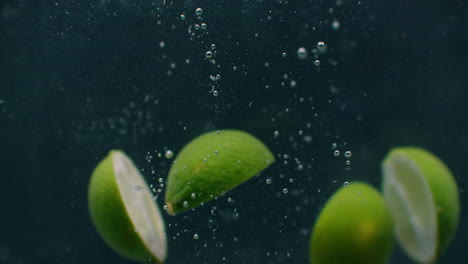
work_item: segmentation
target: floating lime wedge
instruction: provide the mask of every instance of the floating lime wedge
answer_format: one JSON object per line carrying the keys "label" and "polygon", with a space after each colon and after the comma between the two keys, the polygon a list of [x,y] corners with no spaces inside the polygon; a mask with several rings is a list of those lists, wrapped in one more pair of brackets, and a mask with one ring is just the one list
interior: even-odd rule
{"label": "floating lime wedge", "polygon": [[203,203],[223,194],[233,188],[254,176],[274,162],[274,157],[265,145],[250,134],[241,131],[233,130],[222,130],[204,134],[196,138],[183,148],[174,161],[170,170],[167,185],[165,196],[169,214],[175,214],[191,208],[196,207]]}
{"label": "floating lime wedge", "polygon": [[310,251],[310,259],[312,264],[380,264],[387,263],[392,252],[394,241],[392,219],[388,208],[379,192],[368,184],[355,182],[350,184],[348,187],[343,187],[334,194],[327,202],[319,216],[314,227],[311,238]]}
{"label": "floating lime wedge", "polygon": [[459,194],[455,180],[451,173],[444,163],[432,154],[422,149],[410,147],[403,147],[392,150],[383,162],[383,195],[393,215],[397,240],[405,252],[413,259],[419,263],[427,264],[434,263],[451,241],[457,228],[460,210]]}
{"label": "floating lime wedge", "polygon": [[161,263],[165,261],[167,250],[167,243],[163,219],[159,210],[144,179],[130,159],[122,151],[111,151],[107,157],[99,163],[92,175],[88,192],[88,200],[91,217],[98,232],[106,243],[119,254],[128,258],[144,262]]}

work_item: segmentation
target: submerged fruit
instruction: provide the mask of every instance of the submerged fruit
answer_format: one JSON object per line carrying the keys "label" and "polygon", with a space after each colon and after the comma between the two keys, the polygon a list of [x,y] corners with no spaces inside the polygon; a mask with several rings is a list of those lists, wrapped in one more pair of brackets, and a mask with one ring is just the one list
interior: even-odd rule
{"label": "submerged fruit", "polygon": [[418,263],[434,263],[453,238],[459,221],[460,205],[458,189],[454,178],[449,170],[440,159],[423,149],[411,147],[403,147],[392,150],[382,164],[383,176],[383,191],[384,197],[393,215],[397,240],[405,252]]}
{"label": "submerged fruit", "polygon": [[380,264],[386,263],[391,255],[394,242],[392,218],[388,209],[383,199],[377,190],[367,184],[354,182],[340,189],[329,199],[316,222],[311,236],[310,253],[311,264]]}
{"label": "submerged fruit", "polygon": [[91,217],[96,228],[104,241],[114,250],[121,255],[137,261],[156,263],[161,263],[165,261],[167,250],[167,243],[164,224],[160,211],[154,201],[150,191],[145,181],[131,160],[122,151],[111,151],[107,157],[97,166],[92,175],[88,192],[88,200]]}
{"label": "submerged fruit", "polygon": [[168,179],[165,197],[169,214],[175,214],[196,207],[203,203],[223,194],[233,188],[251,178],[274,162],[274,157],[265,145],[250,134],[241,131],[233,130],[222,130],[204,134],[198,137],[193,140],[183,148],[174,161],[170,170]]}

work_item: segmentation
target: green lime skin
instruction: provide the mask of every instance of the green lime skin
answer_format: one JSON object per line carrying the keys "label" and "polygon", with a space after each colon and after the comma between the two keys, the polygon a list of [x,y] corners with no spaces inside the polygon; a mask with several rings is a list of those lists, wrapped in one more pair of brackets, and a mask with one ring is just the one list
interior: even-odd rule
{"label": "green lime skin", "polygon": [[98,232],[107,245],[120,255],[133,260],[150,263],[160,263],[150,252],[145,246],[144,243],[135,231],[136,230],[125,208],[120,194],[115,176],[113,160],[113,154],[120,152],[117,150],[112,150],[98,165],[93,172],[91,178],[88,190],[88,206],[92,221]]}
{"label": "green lime skin", "polygon": [[421,148],[413,147],[400,147],[392,150],[385,159],[389,159],[394,155],[401,155],[405,156],[416,163],[417,167],[422,171],[428,182],[432,192],[437,211],[438,229],[438,237],[437,258],[440,257],[450,244],[456,232],[458,226],[460,213],[460,204],[459,193],[456,181],[448,167],[437,157],[433,154]]}
{"label": "green lime skin", "polygon": [[312,264],[380,264],[387,263],[391,255],[394,243],[393,228],[392,219],[388,208],[379,192],[368,184],[356,182],[346,187],[342,187],[328,200],[317,221],[312,232],[310,247],[310,259]]}
{"label": "green lime skin", "polygon": [[254,176],[266,168],[275,161],[274,156],[263,143],[248,133],[236,130],[222,130],[206,133],[194,139],[181,150],[171,167],[169,174],[165,196],[166,203],[169,214],[175,214],[198,206],[210,200],[223,194]]}

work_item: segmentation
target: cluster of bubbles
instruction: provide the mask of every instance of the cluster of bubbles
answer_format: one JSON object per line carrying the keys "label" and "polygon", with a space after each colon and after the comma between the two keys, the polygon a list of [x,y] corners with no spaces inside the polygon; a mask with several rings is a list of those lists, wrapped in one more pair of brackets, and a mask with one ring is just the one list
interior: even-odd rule
{"label": "cluster of bubbles", "polygon": [[[189,26],[188,32],[191,37],[195,37],[197,35],[196,32],[202,30],[201,34],[206,33],[205,31],[206,31],[208,26],[207,25],[205,22],[198,22]],[[202,20],[203,10],[202,8],[196,8],[195,13],[197,19],[201,21]],[[187,17],[184,13],[180,14],[180,18],[183,22],[184,21],[188,18]],[[193,27],[195,30],[194,32],[192,29]]]}
{"label": "cluster of bubbles", "polygon": [[[188,30],[190,35],[192,39],[198,34],[194,33],[201,30],[202,33],[206,35],[208,27],[206,23],[202,22],[197,22],[197,23],[190,25]],[[209,76],[211,81],[209,93],[211,93],[216,98],[219,94],[219,85],[218,81],[222,78],[220,74],[213,74]],[[205,58],[211,65],[215,65],[216,63],[215,57],[217,52],[216,48],[216,44],[212,43],[209,47],[204,53]],[[204,14],[204,10],[200,7],[195,9],[196,19],[201,21],[203,19],[202,15]],[[185,14],[180,15],[181,20],[186,20],[187,18]],[[192,31],[193,27],[196,31]]]}
{"label": "cluster of bubbles", "polygon": [[[345,163],[346,165],[346,169],[347,171],[350,170],[350,167],[349,167],[351,164],[350,158],[352,157],[352,152],[349,150],[348,150],[344,152],[344,156],[346,159]],[[332,143],[333,154],[335,157],[339,157],[341,155],[341,151],[338,149],[338,144],[336,143]],[[344,187],[348,187],[349,183],[348,181],[345,181],[343,184]]]}
{"label": "cluster of bubbles", "polygon": [[155,194],[152,198],[156,200],[158,197],[158,195],[162,193],[164,186],[164,179],[160,177],[158,179],[158,184],[150,184],[149,187],[151,191]]}
{"label": "cluster of bubbles", "polygon": [[[211,84],[211,88],[210,92],[216,97],[219,95],[219,91],[217,89],[218,84],[217,82],[221,79],[221,75],[219,74],[215,74],[217,75],[210,75],[210,80],[215,83],[212,86]],[[216,64],[214,57],[216,54],[216,45],[211,43],[210,50],[206,51],[205,55],[206,59],[210,61],[211,63],[212,64]]]}
{"label": "cluster of bubbles", "polygon": [[[316,45],[316,47],[310,50],[313,55],[314,59],[314,65],[319,67],[321,63],[319,59],[319,54],[325,54],[327,51],[327,46],[324,41],[319,41]],[[298,59],[303,60],[307,59],[309,54],[308,50],[304,47],[299,47],[297,51],[297,57]],[[287,52],[283,52],[281,56],[286,57],[287,56]]]}

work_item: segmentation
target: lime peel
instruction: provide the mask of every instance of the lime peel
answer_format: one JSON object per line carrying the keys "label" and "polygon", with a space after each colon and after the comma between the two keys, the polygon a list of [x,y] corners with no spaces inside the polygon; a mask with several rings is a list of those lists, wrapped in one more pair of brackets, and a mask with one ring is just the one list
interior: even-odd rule
{"label": "lime peel", "polygon": [[379,192],[374,188],[368,184],[357,182],[352,182],[349,186],[340,188],[327,202],[316,222],[311,236],[310,251],[310,259],[312,264],[382,264],[387,262],[391,255],[394,243],[392,219],[389,210]]}
{"label": "lime peel", "polygon": [[253,136],[245,132],[237,130],[220,130],[203,134],[189,142],[179,153],[172,164],[167,182],[167,187],[165,196],[168,213],[172,215],[198,206],[214,198],[222,195],[233,188],[246,181],[260,172],[274,162],[274,157],[265,145]]}

